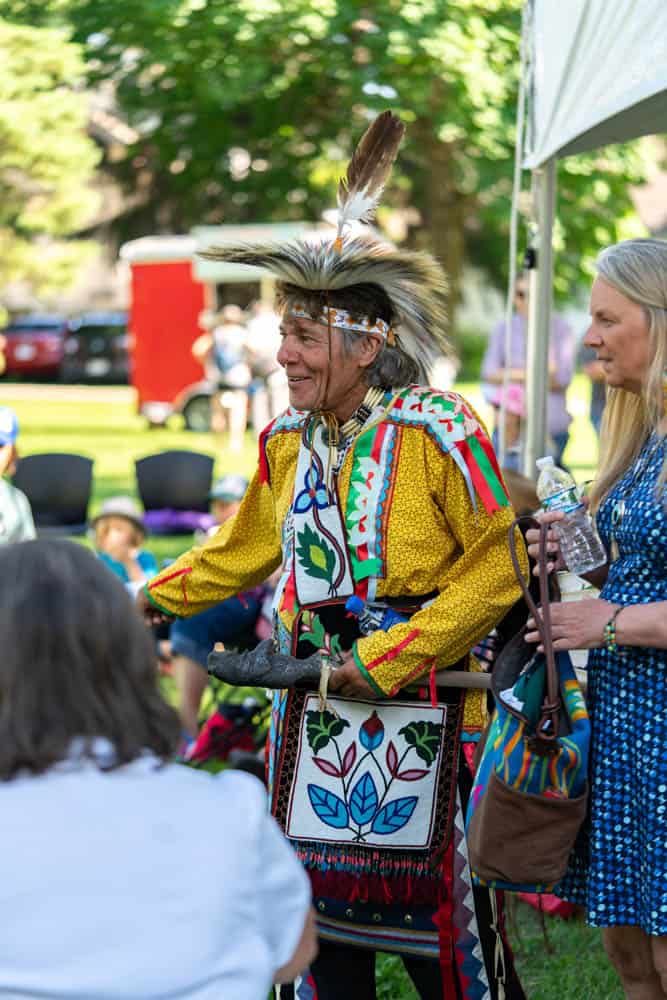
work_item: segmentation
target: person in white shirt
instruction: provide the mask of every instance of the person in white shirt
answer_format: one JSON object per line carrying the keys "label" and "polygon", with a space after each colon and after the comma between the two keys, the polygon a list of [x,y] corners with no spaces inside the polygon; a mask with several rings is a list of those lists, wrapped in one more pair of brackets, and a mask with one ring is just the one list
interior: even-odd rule
{"label": "person in white shirt", "polygon": [[12,485],[8,478],[15,472],[17,456],[17,442],[19,427],[15,412],[7,407],[0,407],[0,545],[35,538],[35,528],[30,504],[24,493]]}
{"label": "person in white shirt", "polygon": [[307,878],[266,808],[264,787],[254,777],[236,771],[214,776],[169,763],[180,734],[177,716],[157,692],[155,655],[150,638],[121,583],[84,547],[65,541],[32,541],[0,548],[0,574],[13,585],[4,589],[0,626],[0,912],[0,997],[93,1000],[265,1000],[272,981],[291,981],[316,955],[315,933]]}

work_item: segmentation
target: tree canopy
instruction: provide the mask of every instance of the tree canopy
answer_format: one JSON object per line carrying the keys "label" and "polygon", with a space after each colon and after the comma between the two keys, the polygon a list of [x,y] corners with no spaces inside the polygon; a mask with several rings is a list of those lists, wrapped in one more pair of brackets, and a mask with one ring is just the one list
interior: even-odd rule
{"label": "tree canopy", "polygon": [[[317,0],[150,0],[39,0],[7,0],[15,17],[66,21],[86,53],[89,84],[113,86],[120,113],[140,136],[116,171],[125,184],[134,185],[138,173],[149,180],[150,198],[122,222],[124,238],[159,231],[186,231],[192,224],[317,218],[334,203],[335,183],[358,137],[374,114],[389,106],[403,117],[409,130],[380,216],[393,236],[433,250],[447,268],[456,302],[464,260],[481,266],[496,284],[505,276],[514,149],[521,0]],[[558,256],[560,289],[579,277],[581,257],[618,238],[618,222],[630,207],[627,184],[639,178],[638,159],[630,148],[618,148],[564,162],[559,177],[559,231],[564,251]]]}
{"label": "tree canopy", "polygon": [[80,48],[67,40],[62,30],[54,28],[37,28],[15,25],[0,20],[0,286],[18,280],[30,283],[36,291],[52,291],[69,283],[90,248],[81,243],[60,239],[81,228],[94,206],[94,194],[85,187],[93,174],[99,156],[86,134],[87,100],[84,94],[73,89],[84,73]]}

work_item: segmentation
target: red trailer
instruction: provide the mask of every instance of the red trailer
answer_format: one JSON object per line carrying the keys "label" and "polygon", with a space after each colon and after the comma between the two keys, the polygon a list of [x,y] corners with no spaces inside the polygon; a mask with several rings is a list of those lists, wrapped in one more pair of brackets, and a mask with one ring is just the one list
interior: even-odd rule
{"label": "red trailer", "polygon": [[[191,346],[203,330],[200,323],[206,308],[210,306],[212,290],[194,277],[192,264],[197,242],[190,236],[169,237],[148,237],[130,242],[121,248],[121,258],[129,263],[130,271],[130,292],[129,331],[131,382],[137,390],[137,403],[139,410],[152,423],[161,424],[174,412],[183,412],[183,395],[192,396],[189,387],[201,386],[203,375],[202,366],[193,359]],[[211,387],[206,384],[202,388],[210,397]]]}
{"label": "red trailer", "polygon": [[129,242],[121,248],[120,256],[130,267],[130,305],[129,309],[130,379],[137,391],[138,409],[153,424],[163,424],[172,413],[182,413],[189,429],[208,430],[210,420],[210,397],[216,386],[205,379],[202,367],[192,356],[192,344],[204,331],[201,320],[230,300],[243,307],[259,297],[273,300],[272,283],[263,272],[250,267],[206,261],[197,257],[197,250],[224,243],[282,241],[305,233],[310,227],[302,223],[253,226],[200,227],[187,236],[151,236]]}

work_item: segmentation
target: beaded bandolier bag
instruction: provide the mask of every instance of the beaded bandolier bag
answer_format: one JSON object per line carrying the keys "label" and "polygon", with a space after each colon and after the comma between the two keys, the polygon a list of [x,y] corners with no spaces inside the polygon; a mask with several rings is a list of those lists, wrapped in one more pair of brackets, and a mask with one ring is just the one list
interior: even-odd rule
{"label": "beaded bandolier bag", "polygon": [[[447,998],[521,997],[497,915],[494,893],[472,891],[461,814],[471,782],[467,763],[485,721],[485,692],[438,687],[436,669],[474,670],[467,653],[500,619],[518,595],[504,541],[512,513],[492,447],[473,410],[458,394],[426,388],[431,363],[445,352],[445,275],[428,254],[401,251],[371,236],[349,236],[348,228],[373,214],[405,130],[399,119],[387,111],[376,119],[360,142],[338,191],[339,221],[334,239],[274,246],[225,246],[205,252],[207,258],[257,266],[272,273],[285,315],[320,323],[328,329],[329,359],[334,331],[379,337],[384,351],[408,355],[422,385],[371,385],[360,407],[342,425],[325,407],[331,365],[318,409],[306,413],[290,408],[261,433],[259,471],[234,525],[221,534],[224,544],[245,552],[240,532],[280,531],[283,570],[274,603],[274,647],[281,653],[304,659],[319,651],[326,668],[334,670],[343,653],[349,651],[378,700],[348,699],[322,691],[293,689],[276,693],[272,714],[268,768],[272,810],[311,877],[321,936],[337,942],[439,959]],[[341,307],[337,292],[357,286],[374,287],[391,308],[391,320],[361,316]],[[394,609],[402,618],[388,630],[364,635],[344,604],[354,594],[367,606]],[[178,564],[173,574],[194,600],[192,567]],[[157,580],[156,603],[168,592]]]}

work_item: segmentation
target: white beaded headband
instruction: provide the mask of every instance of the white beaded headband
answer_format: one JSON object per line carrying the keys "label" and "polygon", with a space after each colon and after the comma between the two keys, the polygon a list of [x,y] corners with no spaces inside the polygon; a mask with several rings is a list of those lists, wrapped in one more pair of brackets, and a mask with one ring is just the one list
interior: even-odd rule
{"label": "white beaded headband", "polygon": [[377,334],[390,345],[395,345],[394,332],[388,323],[380,318],[373,322],[369,319],[361,321],[355,320],[347,310],[331,307],[325,307],[317,318],[312,316],[301,303],[296,302],[288,310],[289,314],[298,318],[305,318],[321,324],[367,334]]}

